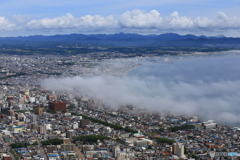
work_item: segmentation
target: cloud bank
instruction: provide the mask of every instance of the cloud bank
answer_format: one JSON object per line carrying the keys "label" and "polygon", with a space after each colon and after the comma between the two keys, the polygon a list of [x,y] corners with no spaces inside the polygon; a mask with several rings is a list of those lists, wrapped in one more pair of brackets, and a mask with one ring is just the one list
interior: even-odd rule
{"label": "cloud bank", "polygon": [[51,90],[66,91],[77,96],[84,95],[101,100],[110,107],[117,107],[122,105],[131,104],[137,107],[143,107],[150,111],[161,112],[166,111],[170,111],[177,114],[188,115],[195,115],[205,119],[213,119],[220,123],[231,124],[239,123],[240,110],[239,106],[240,102],[240,81],[223,81],[206,83],[208,82],[199,81],[194,83],[166,81],[158,77],[148,76],[143,79],[138,77],[132,76],[131,77],[127,76],[119,78],[109,75],[98,75],[100,76],[88,77],[81,77],[77,76],[70,78],[51,78],[42,80],[41,85],[45,88]]}
{"label": "cloud bank", "polygon": [[[201,32],[199,31],[216,32],[238,30],[240,29],[240,18],[235,16],[231,17],[227,16],[225,13],[221,12],[218,13],[217,17],[213,18],[205,17],[197,17],[193,18],[181,15],[176,11],[172,13],[166,17],[162,17],[159,11],[155,10],[152,10],[148,12],[141,10],[135,9],[137,10],[127,11],[119,15],[111,15],[107,16],[95,15],[88,15],[80,17],[76,17],[70,13],[65,15],[53,18],[31,19],[23,23],[23,21],[11,21],[5,17],[0,17],[0,30],[15,30],[19,29],[27,31],[59,31],[84,32],[93,33],[97,32],[106,33],[112,32],[113,33],[124,31],[129,32],[144,33],[158,33],[163,31],[168,32],[186,31],[191,32]],[[18,15],[22,20],[25,17]]]}
{"label": "cloud bank", "polygon": [[180,16],[178,12],[174,12],[165,18],[161,17],[160,13],[156,10],[152,10],[148,13],[141,10],[134,10],[132,11],[128,11],[124,13],[117,17],[115,17],[112,15],[105,17],[98,15],[93,16],[89,15],[83,17],[77,18],[70,14],[65,15],[67,16],[58,17],[51,19],[46,18],[37,20],[30,21],[27,25],[29,29],[66,29],[73,28],[78,30],[87,29],[96,29],[103,28],[101,29],[107,28],[118,29],[116,28],[141,29],[155,29],[160,30],[164,29],[171,30],[199,30],[204,29],[208,30],[229,29],[240,29],[240,17],[228,17],[224,12],[219,12],[216,19],[212,19],[205,17],[198,17],[194,19],[184,16]]}
{"label": "cloud bank", "polygon": [[77,18],[70,14],[66,14],[65,16],[53,18],[54,19],[46,18],[38,20],[33,20],[27,23],[26,25],[28,28],[29,29],[47,29],[51,30],[58,29],[76,29],[83,30],[100,29],[117,26],[116,25],[116,19],[115,21],[112,15],[105,17],[103,17],[99,15],[91,16],[92,15],[87,15],[83,17]]}

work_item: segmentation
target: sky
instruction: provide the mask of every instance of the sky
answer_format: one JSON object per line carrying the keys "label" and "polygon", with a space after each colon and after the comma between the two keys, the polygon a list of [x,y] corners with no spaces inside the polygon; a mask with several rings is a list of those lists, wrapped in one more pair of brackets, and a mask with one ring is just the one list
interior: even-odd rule
{"label": "sky", "polygon": [[85,34],[110,34],[122,32],[125,33],[152,34],[159,34],[171,32],[181,34],[189,34],[213,36],[222,35],[233,37],[240,37],[240,0],[170,0],[166,1],[160,0],[124,0],[120,1],[112,0],[93,0],[89,1],[81,0],[47,0],[30,0],[0,0],[0,37],[9,36],[47,35],[78,33]]}

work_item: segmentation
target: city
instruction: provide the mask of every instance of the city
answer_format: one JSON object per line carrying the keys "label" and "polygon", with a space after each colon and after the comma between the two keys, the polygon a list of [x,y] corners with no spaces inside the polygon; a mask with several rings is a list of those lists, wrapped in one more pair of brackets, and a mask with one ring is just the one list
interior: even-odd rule
{"label": "city", "polygon": [[[0,155],[4,160],[19,159],[27,160],[28,159],[41,160],[76,159],[83,160],[88,159],[137,160],[144,159],[148,160],[167,159],[205,159],[218,158],[217,154],[230,159],[237,159],[240,145],[240,128],[218,124],[212,120],[201,120],[194,115],[190,116],[178,115],[170,112],[158,113],[154,113],[142,108],[128,104],[116,108],[107,106],[103,102],[91,97],[83,96],[74,96],[67,92],[61,91],[47,90],[40,85],[40,80],[51,77],[69,77],[77,75],[83,76],[96,75],[100,73],[107,73],[119,77],[131,69],[140,65],[141,61],[149,60],[153,61],[156,57],[149,55],[149,57],[134,57],[140,61],[129,61],[120,67],[116,66],[112,67],[110,62],[112,57],[107,57],[108,54],[102,54],[104,58],[100,59],[96,59],[90,54],[83,55],[65,56],[46,55],[44,56],[16,56],[1,55],[0,63],[1,71],[1,88],[0,97],[1,115],[0,128],[1,136]],[[213,151],[216,156],[212,157]]]}
{"label": "city", "polygon": [[123,0],[119,1],[107,0],[102,1],[96,0],[87,1],[83,0],[0,0],[0,160],[240,160],[240,64],[240,0],[221,1],[217,0],[170,0],[166,1],[156,0]]}

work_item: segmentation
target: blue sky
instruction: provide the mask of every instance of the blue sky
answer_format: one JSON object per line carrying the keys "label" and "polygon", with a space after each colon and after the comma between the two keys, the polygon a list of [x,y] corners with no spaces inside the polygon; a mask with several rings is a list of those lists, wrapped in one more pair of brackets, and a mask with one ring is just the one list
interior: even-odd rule
{"label": "blue sky", "polygon": [[237,37],[240,37],[240,0],[170,0],[166,1],[158,0],[124,0],[120,1],[112,0],[93,0],[89,1],[83,0],[43,0],[39,1],[33,0],[0,0],[0,36],[11,36],[43,34],[46,35],[60,34],[77,33],[89,34],[98,33],[105,33],[107,34],[123,32],[128,33],[153,34],[159,34],[168,32],[172,32],[182,34],[208,35],[210,36],[221,35]]}

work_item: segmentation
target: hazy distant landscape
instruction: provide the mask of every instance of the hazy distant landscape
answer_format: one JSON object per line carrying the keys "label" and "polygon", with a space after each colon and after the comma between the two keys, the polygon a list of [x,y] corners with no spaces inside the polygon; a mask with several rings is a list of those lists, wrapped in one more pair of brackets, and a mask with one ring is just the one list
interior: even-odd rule
{"label": "hazy distant landscape", "polygon": [[98,34],[92,35],[76,34],[64,35],[44,36],[40,35],[36,36],[16,37],[4,37],[0,38],[0,54],[7,54],[30,55],[44,55],[48,54],[61,55],[67,55],[86,54],[96,52],[108,52],[114,56],[114,53],[118,53],[125,54],[126,57],[147,55],[148,54],[153,54],[159,56],[166,54],[173,54],[196,52],[194,51],[203,52],[212,52],[237,49],[240,49],[240,38],[220,37],[195,36],[190,34],[186,35],[180,35],[172,33],[168,33],[159,35],[150,35],[128,34],[120,33],[118,34]]}

